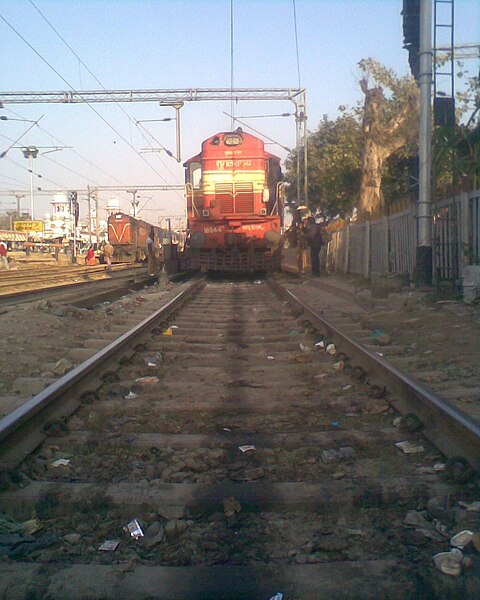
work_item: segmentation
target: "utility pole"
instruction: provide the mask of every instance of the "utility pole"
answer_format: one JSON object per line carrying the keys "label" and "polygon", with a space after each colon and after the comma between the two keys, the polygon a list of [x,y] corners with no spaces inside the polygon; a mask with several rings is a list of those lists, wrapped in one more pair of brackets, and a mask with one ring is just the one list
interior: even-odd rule
{"label": "utility pole", "polygon": [[92,219],[91,200],[91,196],[90,185],[87,185],[87,190],[88,212],[88,226],[89,242],[90,248],[92,245]]}
{"label": "utility pole", "polygon": [[28,146],[28,147],[21,148],[25,158],[29,160],[30,186],[30,217],[33,221],[35,219],[34,210],[34,202],[33,179],[33,159],[38,157],[38,148],[34,146]]}
{"label": "utility pole", "polygon": [[17,203],[17,217],[20,217],[21,213],[20,203],[21,199],[25,197],[23,194],[14,193]]}
{"label": "utility pole", "polygon": [[136,200],[136,195],[139,191],[136,189],[129,189],[128,188],[127,193],[131,193],[133,196],[131,202],[132,207],[133,217],[136,217],[136,209],[139,203],[140,202]]}
{"label": "utility pole", "polygon": [[[21,147],[11,146],[14,148],[20,148],[25,158],[28,158],[29,162],[30,184],[30,216],[31,220],[35,220],[34,207],[33,170],[33,159],[38,157],[39,150],[44,150],[44,152],[41,152],[42,155],[47,153],[52,152],[60,151],[67,148],[71,148],[71,146],[67,147],[68,146],[51,146],[47,147],[47,146],[36,147],[36,146]],[[1,154],[6,154],[6,152]]]}
{"label": "utility pole", "polygon": [[432,44],[431,40],[432,22],[432,0],[420,0],[420,50],[419,54],[420,64],[419,81],[420,103],[419,130],[419,196],[418,201],[417,224],[416,273],[417,285],[431,285],[432,281],[433,258],[432,247],[432,219],[431,210],[432,206],[431,191],[431,98],[432,76]]}
{"label": "utility pole", "polygon": [[97,249],[99,248],[100,244],[100,234],[99,213],[99,209],[98,192],[95,192],[95,229],[97,244]]}

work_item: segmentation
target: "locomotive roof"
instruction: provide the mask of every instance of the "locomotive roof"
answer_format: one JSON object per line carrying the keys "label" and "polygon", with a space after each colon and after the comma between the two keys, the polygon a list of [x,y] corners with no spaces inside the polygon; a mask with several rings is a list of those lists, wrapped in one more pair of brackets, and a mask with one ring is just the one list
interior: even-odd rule
{"label": "locomotive roof", "polygon": [[[241,128],[234,131],[227,131],[219,132],[211,136],[202,142],[202,151],[194,156],[186,160],[183,164],[184,167],[187,167],[190,163],[194,162],[198,162],[201,160],[203,153],[203,147],[211,141],[218,137],[239,134],[241,134],[243,138],[248,138],[253,140],[257,140],[263,143],[262,139],[243,131]],[[275,155],[268,152],[264,149],[265,155],[267,158],[276,160],[280,161],[281,159]]]}

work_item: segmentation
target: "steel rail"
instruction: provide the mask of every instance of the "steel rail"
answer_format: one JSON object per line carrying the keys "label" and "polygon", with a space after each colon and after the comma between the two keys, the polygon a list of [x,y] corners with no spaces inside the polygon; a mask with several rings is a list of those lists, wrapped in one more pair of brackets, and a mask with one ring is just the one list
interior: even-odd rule
{"label": "steel rail", "polygon": [[[8,281],[0,282],[0,306],[30,302],[48,297],[71,292],[82,292],[94,286],[98,288],[122,288],[128,285],[127,289],[134,289],[138,285],[142,285],[151,280],[143,266],[139,265],[139,267],[114,269],[114,275],[106,278],[99,277],[104,271],[104,266],[89,273],[88,271],[78,272],[76,280],[64,277],[66,283],[58,284],[60,273],[55,274],[43,279],[35,277],[27,281],[33,286],[44,283],[43,287],[25,287],[25,280],[15,280],[8,285]],[[24,289],[15,289],[16,286]],[[87,276],[92,273],[92,278]]]}
{"label": "steel rail", "polygon": [[480,424],[442,397],[390,363],[378,354],[370,350],[340,330],[333,324],[321,316],[289,290],[273,280],[267,280],[271,288],[290,303],[303,311],[305,318],[351,359],[355,359],[356,363],[366,371],[369,380],[385,387],[392,396],[391,404],[403,414],[408,413],[415,413],[423,424],[422,433],[448,457],[461,456],[467,459],[473,468],[480,471]]}
{"label": "steel rail", "polygon": [[[105,369],[132,340],[139,338],[155,323],[166,319],[182,304],[205,285],[203,277],[195,281],[166,304],[81,364],[28,400],[21,406],[0,420],[0,469],[11,470],[38,446],[47,435],[39,431],[46,423],[67,417],[75,411],[80,404],[80,395],[87,390],[92,391],[92,383],[98,379],[98,371]],[[32,428],[37,429],[36,433],[32,434]],[[62,406],[57,404],[61,398]]]}

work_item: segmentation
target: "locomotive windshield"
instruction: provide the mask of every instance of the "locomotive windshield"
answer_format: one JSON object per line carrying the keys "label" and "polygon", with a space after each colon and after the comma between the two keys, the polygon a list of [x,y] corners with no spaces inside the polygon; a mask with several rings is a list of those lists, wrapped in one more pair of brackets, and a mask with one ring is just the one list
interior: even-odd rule
{"label": "locomotive windshield", "polygon": [[199,189],[201,187],[202,171],[200,162],[192,162],[190,165],[190,182],[195,189]]}

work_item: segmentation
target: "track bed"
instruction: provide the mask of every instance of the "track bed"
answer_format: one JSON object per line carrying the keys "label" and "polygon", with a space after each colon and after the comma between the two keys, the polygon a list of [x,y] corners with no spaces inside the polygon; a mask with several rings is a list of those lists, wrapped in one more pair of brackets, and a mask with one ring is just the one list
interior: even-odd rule
{"label": "track bed", "polygon": [[[462,529],[479,527],[474,514],[457,503],[475,499],[476,483],[461,485],[446,481],[433,469],[444,457],[419,434],[408,434],[391,425],[396,414],[384,399],[372,398],[372,387],[351,377],[350,370],[337,368],[339,357],[314,348],[319,335],[263,282],[209,283],[167,323],[153,327],[128,360],[119,361],[94,394],[88,395],[66,425],[52,427],[50,437],[20,465],[14,478],[6,480],[0,498],[0,509],[20,522],[36,517],[43,529],[5,549],[10,562],[0,564],[0,596],[5,598],[38,597],[58,598],[267,599],[281,591],[285,599],[376,598],[474,598],[479,592],[478,553],[471,551],[471,565],[456,579],[434,569],[432,556],[450,548],[449,537]],[[420,454],[404,454],[394,444],[407,439],[424,447]],[[136,540],[122,529],[136,517],[145,535]],[[107,539],[120,541],[115,551],[98,550]],[[57,459],[67,459],[68,465],[53,466]]]}

